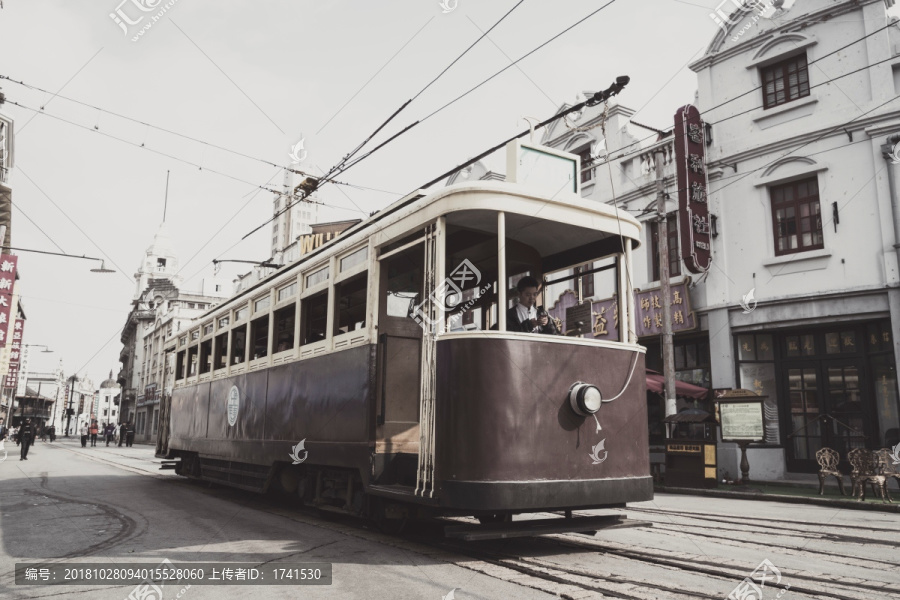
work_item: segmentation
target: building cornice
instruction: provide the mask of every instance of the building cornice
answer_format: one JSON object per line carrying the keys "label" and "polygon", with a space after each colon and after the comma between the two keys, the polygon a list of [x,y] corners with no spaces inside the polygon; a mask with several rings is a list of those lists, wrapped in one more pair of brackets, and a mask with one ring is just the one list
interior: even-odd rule
{"label": "building cornice", "polygon": [[697,73],[716,64],[723,62],[735,56],[751,52],[756,53],[760,47],[772,41],[776,36],[801,31],[821,22],[826,22],[830,20],[853,12],[860,11],[863,6],[875,3],[880,3],[893,5],[894,0],[847,0],[841,4],[826,6],[814,12],[809,13],[801,18],[790,20],[764,33],[735,44],[726,49],[722,49],[724,42],[733,35],[733,31],[743,26],[744,18],[755,10],[750,6],[737,10],[731,15],[740,16],[724,31],[720,30],[713,39],[702,58],[688,65],[688,68]]}

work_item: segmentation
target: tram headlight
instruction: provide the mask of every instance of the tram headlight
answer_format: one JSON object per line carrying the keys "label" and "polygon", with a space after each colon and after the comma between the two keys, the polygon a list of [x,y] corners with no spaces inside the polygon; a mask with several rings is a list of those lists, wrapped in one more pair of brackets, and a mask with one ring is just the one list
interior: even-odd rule
{"label": "tram headlight", "polygon": [[568,394],[570,406],[576,414],[583,416],[589,416],[597,412],[600,408],[602,401],[602,397],[598,388],[593,385],[581,382],[577,382],[571,386]]}

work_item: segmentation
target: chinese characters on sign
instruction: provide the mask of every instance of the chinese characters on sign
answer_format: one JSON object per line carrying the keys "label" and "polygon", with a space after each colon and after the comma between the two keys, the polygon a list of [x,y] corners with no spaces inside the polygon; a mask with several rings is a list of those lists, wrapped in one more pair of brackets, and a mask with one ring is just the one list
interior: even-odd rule
{"label": "chinese characters on sign", "polygon": [[704,126],[697,108],[691,105],[687,105],[677,110],[675,116],[675,146],[682,256],[687,269],[693,273],[702,273],[709,269],[711,261],[711,223],[707,200],[708,180],[706,170],[705,152],[706,148]]}
{"label": "chinese characters on sign", "polygon": [[4,254],[0,256],[0,347],[5,347],[12,331],[10,325],[15,315],[13,304],[13,288],[15,283],[18,257]]}
{"label": "chinese characters on sign", "polygon": [[[662,292],[660,288],[635,292],[636,318],[637,337],[660,335],[663,329]],[[676,332],[692,330],[697,327],[696,318],[690,306],[690,298],[686,281],[670,287],[671,298],[670,303],[671,307],[672,331]]]}
{"label": "chinese characters on sign", "polygon": [[[17,389],[22,358],[22,345],[21,341],[24,330],[24,319],[15,319],[10,331],[10,355],[9,366],[4,383],[4,387]],[[21,394],[25,392],[16,392]]]}

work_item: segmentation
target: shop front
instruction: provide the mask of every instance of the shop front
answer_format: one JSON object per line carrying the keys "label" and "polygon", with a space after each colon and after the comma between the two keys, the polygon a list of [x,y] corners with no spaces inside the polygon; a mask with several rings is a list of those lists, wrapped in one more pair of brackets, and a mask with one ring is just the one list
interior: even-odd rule
{"label": "shop front", "polygon": [[738,385],[769,397],[765,409],[767,437],[770,447],[783,447],[786,472],[811,473],[818,470],[814,453],[825,446],[836,450],[845,464],[848,451],[854,448],[878,449],[900,444],[900,405],[898,401],[897,375],[890,320],[878,320],[822,326],[735,334],[734,339]]}

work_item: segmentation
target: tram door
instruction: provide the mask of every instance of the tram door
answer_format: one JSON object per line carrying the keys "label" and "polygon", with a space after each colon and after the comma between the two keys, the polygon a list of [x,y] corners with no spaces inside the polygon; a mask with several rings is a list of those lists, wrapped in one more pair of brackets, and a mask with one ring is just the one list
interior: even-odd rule
{"label": "tram door", "polygon": [[386,483],[415,485],[415,475],[419,449],[419,403],[423,330],[411,316],[414,307],[422,301],[424,257],[424,244],[420,243],[382,260],[380,269],[378,339],[378,370],[376,420],[376,453],[384,455],[384,474],[380,479]]}

